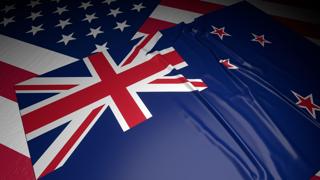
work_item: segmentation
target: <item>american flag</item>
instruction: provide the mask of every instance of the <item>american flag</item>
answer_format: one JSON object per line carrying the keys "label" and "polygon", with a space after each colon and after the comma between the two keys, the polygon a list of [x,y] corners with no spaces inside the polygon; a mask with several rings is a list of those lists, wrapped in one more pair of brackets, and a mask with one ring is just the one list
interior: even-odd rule
{"label": "american flag", "polygon": [[[141,49],[146,48],[152,38],[157,38],[157,31],[170,27],[181,22],[189,22],[205,13],[222,8],[237,2],[233,0],[227,1],[212,0],[204,1],[191,0],[187,1],[175,1],[163,0],[159,2],[151,1],[116,1],[112,0],[98,1],[62,1],[58,0],[48,1],[33,0],[16,2],[5,1],[1,6],[0,23],[0,40],[1,44],[0,55],[1,89],[0,93],[1,107],[0,112],[1,120],[0,131],[1,149],[8,154],[5,158],[13,163],[11,167],[10,164],[2,165],[2,172],[9,173],[2,176],[15,179],[19,176],[34,179],[32,170],[20,172],[15,172],[17,177],[13,177],[14,161],[21,163],[21,167],[32,168],[28,159],[30,157],[24,134],[14,91],[14,85],[35,76],[47,73],[53,70],[75,62],[93,53],[107,50],[114,58],[115,63],[122,67],[134,62]],[[296,6],[269,1],[248,1],[251,3],[313,41],[319,44],[319,22],[316,13]],[[69,84],[65,83],[63,88],[71,88]],[[175,79],[182,79],[178,75]],[[12,149],[20,154],[14,153]],[[3,152],[1,156],[6,156]]]}

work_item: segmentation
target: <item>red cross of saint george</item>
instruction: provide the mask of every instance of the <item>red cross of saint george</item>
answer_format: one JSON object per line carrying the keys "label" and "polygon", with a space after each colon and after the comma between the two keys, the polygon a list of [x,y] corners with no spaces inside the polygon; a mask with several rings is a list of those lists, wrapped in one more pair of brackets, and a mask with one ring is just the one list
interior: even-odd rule
{"label": "red cross of saint george", "polygon": [[[173,67],[183,64],[184,62],[178,54],[174,51],[162,55],[158,54],[151,59],[134,67],[121,72],[117,72],[108,59],[107,60],[103,53],[97,53],[88,57],[88,62],[91,63],[99,77],[100,81],[90,86],[63,98],[23,115],[22,117],[26,133],[31,132],[56,120],[67,115],[68,114],[106,97],[110,96],[116,105],[129,127],[132,127],[149,118],[147,114],[139,107],[139,100],[135,99],[135,95],[129,90],[129,87],[139,82]],[[39,117],[43,117],[40,122]],[[165,62],[163,58],[163,57],[165,57]]]}

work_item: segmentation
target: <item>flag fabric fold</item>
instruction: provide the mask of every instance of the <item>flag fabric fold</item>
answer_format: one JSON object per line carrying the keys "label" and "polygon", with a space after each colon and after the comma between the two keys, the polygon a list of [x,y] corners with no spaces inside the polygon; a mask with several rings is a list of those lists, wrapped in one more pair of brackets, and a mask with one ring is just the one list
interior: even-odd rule
{"label": "flag fabric fold", "polygon": [[[249,170],[252,179],[259,177],[258,179],[280,179],[284,177],[291,179],[306,179],[319,170],[319,149],[317,137],[319,133],[319,113],[320,109],[319,102],[319,86],[317,82],[320,75],[317,70],[318,47],[304,39],[295,33],[275,22],[269,17],[247,3],[241,3],[200,17],[190,24],[182,24],[163,32],[168,38],[159,43],[159,47],[174,43],[174,48],[178,51],[190,66],[195,67],[189,70],[202,75],[201,78],[209,88],[201,94],[209,109],[216,113],[220,122],[224,125],[230,134],[236,139],[249,161],[243,160],[239,162],[249,162],[254,169]],[[242,158],[243,156],[234,154],[234,157]]]}

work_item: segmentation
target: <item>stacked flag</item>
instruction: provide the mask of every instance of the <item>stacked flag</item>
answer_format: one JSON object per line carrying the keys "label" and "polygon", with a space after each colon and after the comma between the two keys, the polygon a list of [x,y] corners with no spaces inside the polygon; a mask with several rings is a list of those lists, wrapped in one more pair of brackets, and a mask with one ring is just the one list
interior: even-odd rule
{"label": "stacked flag", "polygon": [[320,134],[320,96],[318,63],[319,47],[301,35],[282,25],[269,15],[256,8],[259,2],[242,2],[224,8],[218,3],[194,1],[187,3],[176,1],[116,1],[112,0],[75,2],[57,0],[50,2],[33,0],[26,2],[6,3],[1,11],[0,48],[1,89],[0,94],[1,179],[155,179],[296,179],[319,179],[320,161],[320,147],[317,138]]}

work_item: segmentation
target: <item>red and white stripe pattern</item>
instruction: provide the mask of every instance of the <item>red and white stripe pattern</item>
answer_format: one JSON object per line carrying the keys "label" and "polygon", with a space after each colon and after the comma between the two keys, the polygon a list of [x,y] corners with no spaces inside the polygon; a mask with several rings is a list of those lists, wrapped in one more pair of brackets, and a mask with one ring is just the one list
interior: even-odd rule
{"label": "red and white stripe pattern", "polygon": [[0,35],[0,42],[6,45],[0,48],[0,79],[1,83],[0,92],[0,152],[0,159],[5,163],[1,163],[1,178],[10,180],[29,179],[27,180],[35,179],[33,168],[31,162],[24,131],[14,90],[14,85],[28,79],[57,68],[76,61],[76,59],[36,46],[2,35]]}

